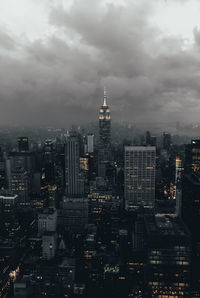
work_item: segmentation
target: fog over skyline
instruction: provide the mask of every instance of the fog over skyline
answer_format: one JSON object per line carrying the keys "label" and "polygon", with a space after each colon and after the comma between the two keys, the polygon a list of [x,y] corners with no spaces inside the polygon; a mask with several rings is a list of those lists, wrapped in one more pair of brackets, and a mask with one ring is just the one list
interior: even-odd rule
{"label": "fog over skyline", "polygon": [[0,0],[0,109],[1,113],[0,125],[14,124],[21,125],[43,125],[66,126],[75,123],[86,123],[90,121],[97,121],[98,109],[103,100],[103,87],[106,86],[108,93],[108,103],[111,107],[111,116],[114,121],[123,120],[133,122],[177,122],[200,122],[200,2],[196,0],[114,0],[110,1],[96,0],[72,0],[68,1],[56,0]]}

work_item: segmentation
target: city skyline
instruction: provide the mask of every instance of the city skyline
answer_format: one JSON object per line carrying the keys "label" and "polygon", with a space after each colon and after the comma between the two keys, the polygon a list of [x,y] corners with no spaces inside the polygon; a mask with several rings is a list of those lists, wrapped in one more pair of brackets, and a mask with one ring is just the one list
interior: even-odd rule
{"label": "city skyline", "polygon": [[130,1],[126,0],[110,1],[63,1],[59,0],[45,1],[21,0],[17,2],[12,0],[2,0],[0,4],[1,13],[0,24],[0,73],[1,77],[0,88],[0,102],[1,116],[0,125],[24,125],[28,124],[34,126],[45,125],[66,126],[76,123],[88,123],[88,117],[92,121],[96,120],[97,110],[102,100],[103,86],[107,85],[109,103],[112,108],[112,117],[113,121],[121,120],[147,122],[190,122],[199,121],[199,28],[199,21],[198,16],[200,5],[197,0],[183,1],[179,0],[173,1]]}

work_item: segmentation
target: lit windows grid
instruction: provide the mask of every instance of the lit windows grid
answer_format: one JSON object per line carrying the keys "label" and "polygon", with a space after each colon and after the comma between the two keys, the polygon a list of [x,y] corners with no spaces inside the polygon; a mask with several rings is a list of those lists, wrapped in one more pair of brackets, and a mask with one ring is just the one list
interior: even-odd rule
{"label": "lit windows grid", "polygon": [[142,204],[145,206],[152,206],[153,208],[155,193],[155,147],[151,147],[151,149],[148,147],[125,147],[125,193],[126,207],[129,207],[129,205],[133,205],[137,206],[138,204]]}

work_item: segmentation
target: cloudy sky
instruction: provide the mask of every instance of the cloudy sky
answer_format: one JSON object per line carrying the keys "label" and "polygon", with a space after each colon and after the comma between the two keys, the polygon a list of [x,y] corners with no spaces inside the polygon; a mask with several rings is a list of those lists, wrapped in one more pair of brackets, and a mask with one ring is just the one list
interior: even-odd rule
{"label": "cloudy sky", "polygon": [[73,123],[80,123],[97,120],[99,106],[102,102],[103,86],[107,88],[113,119],[143,122],[168,122],[172,121],[191,122],[200,121],[200,0],[194,0],[19,0],[0,0],[0,125],[9,124],[67,126]]}

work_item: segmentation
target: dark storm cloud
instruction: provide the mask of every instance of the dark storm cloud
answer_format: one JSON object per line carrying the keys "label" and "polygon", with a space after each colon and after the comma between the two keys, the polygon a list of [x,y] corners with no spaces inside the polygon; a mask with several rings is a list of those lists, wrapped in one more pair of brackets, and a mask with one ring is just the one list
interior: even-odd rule
{"label": "dark storm cloud", "polygon": [[54,6],[51,10],[49,17],[49,23],[56,31],[43,40],[26,43],[20,56],[15,48],[18,42],[13,42],[13,38],[0,32],[0,46],[10,50],[12,55],[1,54],[0,63],[0,107],[1,113],[0,124],[8,123],[8,119],[14,123],[40,125],[68,125],[72,123],[79,123],[97,119],[98,108],[101,103],[103,85],[107,86],[113,119],[136,121],[170,121],[183,120],[192,121],[198,118],[200,106],[200,93],[199,80],[200,72],[199,43],[199,31],[194,28],[195,45],[184,50],[184,41],[180,37],[164,36],[161,31],[149,23],[149,17],[153,12],[154,6],[148,1],[142,1],[136,5],[133,1],[127,1],[125,5],[117,6],[113,4],[102,5],[102,1],[86,0],[74,2],[68,11],[61,6]]}

